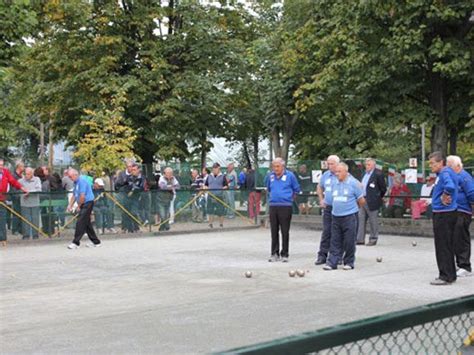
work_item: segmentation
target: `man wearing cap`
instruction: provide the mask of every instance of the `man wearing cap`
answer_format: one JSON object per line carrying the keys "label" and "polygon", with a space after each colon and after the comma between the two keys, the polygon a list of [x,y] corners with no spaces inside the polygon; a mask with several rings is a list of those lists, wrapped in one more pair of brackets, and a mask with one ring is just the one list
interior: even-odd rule
{"label": "man wearing cap", "polygon": [[323,209],[323,229],[321,237],[320,245],[315,265],[322,265],[326,263],[327,258],[330,246],[332,222],[332,204],[333,200],[332,193],[332,186],[337,182],[336,171],[337,165],[340,161],[339,157],[335,155],[331,155],[327,159],[328,170],[322,175],[320,182],[317,187],[317,193],[320,203],[320,205]]}
{"label": "man wearing cap", "polygon": [[340,260],[344,263],[343,270],[354,270],[355,262],[356,241],[358,222],[358,211],[365,203],[365,199],[363,196],[363,192],[360,186],[360,182],[349,174],[347,164],[343,163],[339,163],[336,168],[336,175],[338,180],[332,187],[332,224],[329,256],[323,270],[336,270]]}
{"label": "man wearing cap", "polygon": [[[269,196],[268,200],[269,204],[269,214],[271,229],[271,255],[268,262],[276,262],[280,260],[280,256],[282,262],[288,262],[289,254],[289,233],[292,216],[292,207],[295,197],[300,191],[300,187],[294,174],[285,168],[285,161],[281,158],[275,158],[272,163],[272,172],[266,181],[266,185]],[[282,236],[282,247],[280,251],[279,230]]]}
{"label": "man wearing cap", "polygon": [[212,167],[212,172],[208,176],[205,182],[206,188],[210,190],[210,194],[208,200],[207,212],[209,217],[209,227],[213,229],[213,223],[216,216],[218,217],[221,229],[223,227],[224,217],[226,211],[225,207],[221,202],[224,196],[223,191],[228,188],[227,177],[221,172],[219,163],[214,163]]}
{"label": "man wearing cap", "polygon": [[80,240],[86,232],[91,242],[86,245],[89,247],[101,247],[101,242],[97,237],[92,225],[91,219],[91,215],[94,205],[94,195],[92,189],[92,187],[89,182],[84,176],[80,176],[77,170],[73,169],[69,169],[68,174],[74,183],[74,188],[73,195],[69,203],[67,210],[69,212],[73,211],[73,207],[76,202],[77,205],[76,210],[78,214],[73,242],[67,247],[70,249],[78,249],[80,245]]}

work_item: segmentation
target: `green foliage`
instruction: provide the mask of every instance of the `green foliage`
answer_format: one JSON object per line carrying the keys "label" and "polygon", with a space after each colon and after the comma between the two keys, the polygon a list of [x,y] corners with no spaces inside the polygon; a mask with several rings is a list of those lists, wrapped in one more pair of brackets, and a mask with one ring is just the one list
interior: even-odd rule
{"label": "green foliage", "polygon": [[87,132],[78,144],[74,155],[78,160],[83,170],[99,173],[106,171],[111,172],[123,168],[123,160],[134,156],[133,150],[133,146],[136,136],[131,128],[125,125],[123,116],[126,99],[124,93],[120,93],[107,102],[103,102],[101,110],[84,110],[85,114],[84,118],[80,123]]}

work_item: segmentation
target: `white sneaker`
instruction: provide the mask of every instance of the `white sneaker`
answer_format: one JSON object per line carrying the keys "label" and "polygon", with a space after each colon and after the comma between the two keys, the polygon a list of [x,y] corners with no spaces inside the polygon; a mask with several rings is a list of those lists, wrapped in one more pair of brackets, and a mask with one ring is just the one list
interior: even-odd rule
{"label": "white sneaker", "polygon": [[114,228],[109,228],[106,230],[110,233],[115,234],[117,233],[117,230]]}
{"label": "white sneaker", "polygon": [[80,246],[74,243],[70,243],[72,244],[69,244],[67,248],[70,249],[78,249]]}
{"label": "white sneaker", "polygon": [[456,274],[458,278],[459,277],[465,277],[472,276],[472,272],[469,272],[468,270],[461,268],[459,268]]}
{"label": "white sneaker", "polygon": [[85,245],[90,248],[94,248],[101,247],[102,245],[102,243],[97,244],[91,243],[93,242],[89,242]]}
{"label": "white sneaker", "polygon": [[348,265],[344,265],[343,268],[343,270],[349,271],[347,270],[353,270],[354,268],[352,266]]}
{"label": "white sneaker", "polygon": [[328,271],[336,270],[336,269],[327,264],[323,266],[323,270]]}

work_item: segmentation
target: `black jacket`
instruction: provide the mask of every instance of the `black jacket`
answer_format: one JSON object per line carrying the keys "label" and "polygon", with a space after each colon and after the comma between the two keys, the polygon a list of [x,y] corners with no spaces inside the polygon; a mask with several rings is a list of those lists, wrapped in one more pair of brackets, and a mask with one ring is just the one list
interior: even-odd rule
{"label": "black jacket", "polygon": [[382,205],[383,201],[382,199],[385,194],[387,190],[385,179],[383,173],[379,170],[375,169],[368,182],[366,192],[366,197],[367,205],[370,211],[378,210]]}

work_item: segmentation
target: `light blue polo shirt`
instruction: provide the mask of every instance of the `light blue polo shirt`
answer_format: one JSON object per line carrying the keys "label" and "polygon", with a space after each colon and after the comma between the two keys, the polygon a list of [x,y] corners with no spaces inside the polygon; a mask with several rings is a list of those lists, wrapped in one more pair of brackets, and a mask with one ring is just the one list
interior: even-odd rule
{"label": "light blue polo shirt", "polygon": [[332,215],[337,217],[341,217],[346,216],[357,213],[359,209],[357,202],[359,198],[363,197],[363,193],[360,182],[352,176],[348,174],[348,177],[342,182],[338,180],[332,187],[333,206],[332,211]]}
{"label": "light blue polo shirt", "polygon": [[80,195],[83,193],[85,194],[85,199],[84,203],[86,203],[94,200],[94,196],[92,188],[88,181],[85,177],[81,175],[74,184],[74,196],[77,203],[79,200]]}
{"label": "light blue polo shirt", "polygon": [[332,187],[338,180],[335,174],[333,174],[330,170],[326,170],[328,171],[324,172],[320,180],[320,186],[324,193],[324,199],[327,205],[331,206],[333,203],[333,198],[332,193],[333,189]]}

